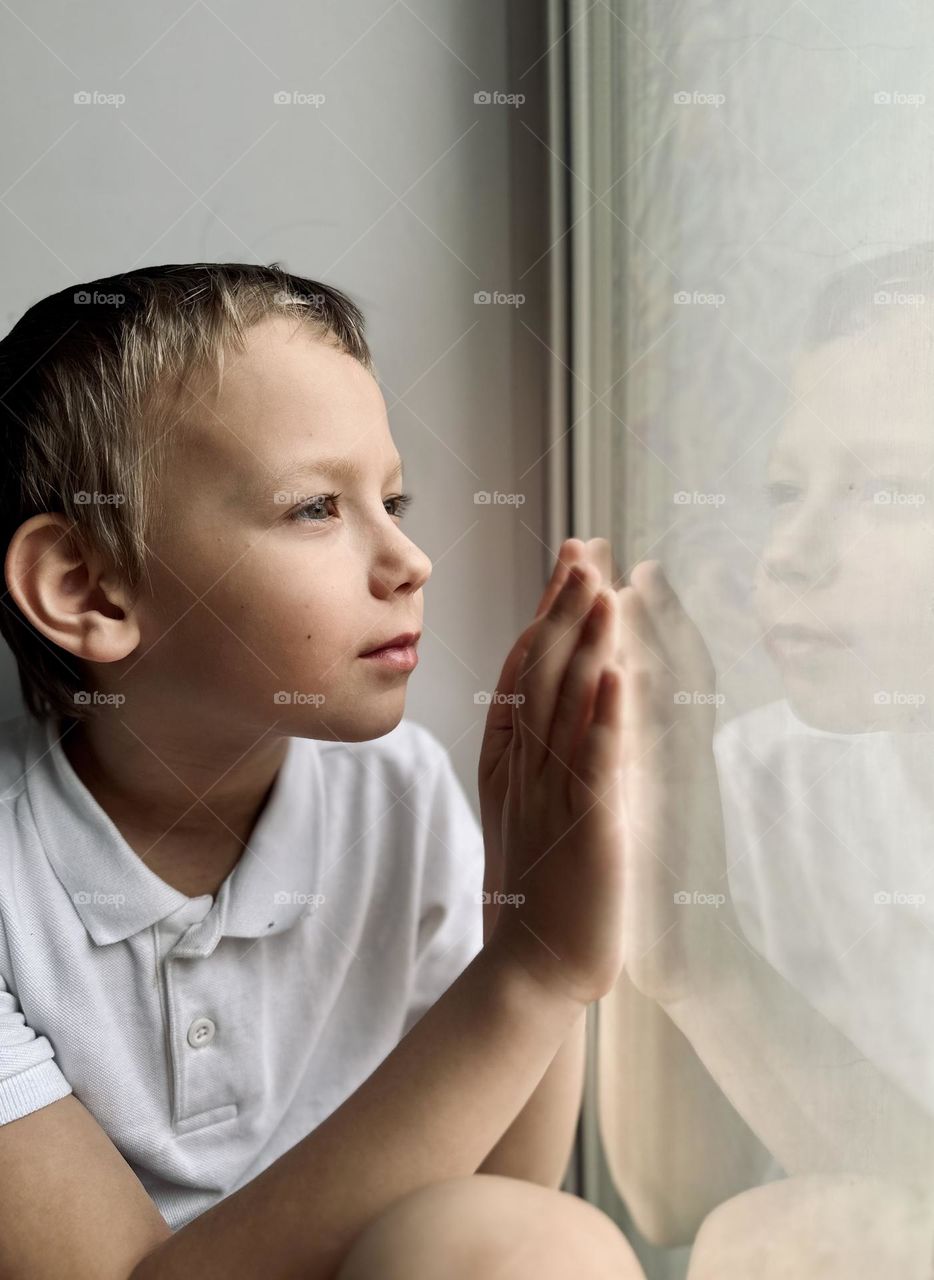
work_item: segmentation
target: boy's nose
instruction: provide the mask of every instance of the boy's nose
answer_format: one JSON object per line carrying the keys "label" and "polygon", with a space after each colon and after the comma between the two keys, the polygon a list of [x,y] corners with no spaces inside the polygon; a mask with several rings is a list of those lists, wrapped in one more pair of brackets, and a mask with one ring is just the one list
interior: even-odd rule
{"label": "boy's nose", "polygon": [[803,509],[790,521],[784,522],[782,529],[774,529],[761,557],[768,576],[800,591],[819,579],[823,580],[831,576],[841,557],[841,550],[837,544],[832,520],[826,513]]}
{"label": "boy's nose", "polygon": [[395,546],[393,551],[387,551],[373,566],[371,588],[377,595],[390,595],[397,592],[412,594],[424,586],[431,574],[433,566],[429,557],[415,544],[408,539],[402,539],[401,544]]}

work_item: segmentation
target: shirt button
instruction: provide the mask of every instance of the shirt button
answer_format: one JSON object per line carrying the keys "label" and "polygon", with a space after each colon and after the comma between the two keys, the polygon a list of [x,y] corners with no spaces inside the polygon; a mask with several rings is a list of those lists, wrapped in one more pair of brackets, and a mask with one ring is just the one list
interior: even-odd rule
{"label": "shirt button", "polygon": [[193,1047],[198,1048],[210,1043],[214,1036],[216,1028],[214,1023],[209,1017],[199,1017],[192,1022],[187,1033],[188,1043]]}

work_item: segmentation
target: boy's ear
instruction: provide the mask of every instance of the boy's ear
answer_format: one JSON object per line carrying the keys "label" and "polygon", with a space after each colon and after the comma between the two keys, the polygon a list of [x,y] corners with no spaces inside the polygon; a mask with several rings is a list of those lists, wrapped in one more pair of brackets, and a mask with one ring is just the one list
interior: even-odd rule
{"label": "boy's ear", "polygon": [[120,661],[134,651],[140,642],[140,631],[128,590],[106,567],[99,553],[86,550],[69,520],[61,513],[51,512],[32,516],[17,529],[7,550],[4,567],[7,588],[23,614],[41,634],[61,648],[88,662]]}

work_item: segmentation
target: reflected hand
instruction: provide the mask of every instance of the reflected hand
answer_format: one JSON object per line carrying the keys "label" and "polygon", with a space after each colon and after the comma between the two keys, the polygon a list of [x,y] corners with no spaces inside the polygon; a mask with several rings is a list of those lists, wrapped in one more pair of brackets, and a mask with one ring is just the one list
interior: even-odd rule
{"label": "reflected hand", "polygon": [[626,860],[626,972],[644,995],[664,1002],[678,998],[715,975],[706,969],[716,931],[724,925],[739,931],[729,899],[719,785],[712,744],[716,720],[716,675],[707,646],[656,561],[643,561],[630,572],[630,585],[620,589],[620,664],[624,667],[623,736]]}

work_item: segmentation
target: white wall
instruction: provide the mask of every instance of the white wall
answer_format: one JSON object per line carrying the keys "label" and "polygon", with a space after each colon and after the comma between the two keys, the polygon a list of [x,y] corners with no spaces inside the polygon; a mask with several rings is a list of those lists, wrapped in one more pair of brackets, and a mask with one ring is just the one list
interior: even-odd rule
{"label": "white wall", "polygon": [[[272,261],[345,289],[363,305],[392,424],[416,499],[406,525],[436,564],[426,592],[422,662],[411,680],[407,715],[428,725],[448,747],[472,798],[484,708],[474,705],[474,692],[491,689],[510,643],[534,610],[542,575],[543,377],[535,375],[545,351],[513,309],[474,305],[476,289],[526,293],[520,318],[542,334],[537,310],[547,259],[523,275],[546,247],[535,180],[544,149],[520,121],[537,119],[541,63],[525,76],[540,19],[533,4],[414,0],[251,4],[238,0],[150,5],[98,0],[80,6],[47,0],[33,9],[2,7],[0,100],[7,126],[2,166],[0,309],[4,331],[35,300],[68,284],[136,266],[196,260]],[[4,647],[0,687],[0,714],[15,714],[21,705],[12,657]],[[474,104],[480,90],[527,91],[524,108]],[[477,507],[475,490],[525,493],[524,507]],[[125,95],[123,105],[74,104],[79,91]],[[325,95],[322,105],[275,105],[281,91]]]}

